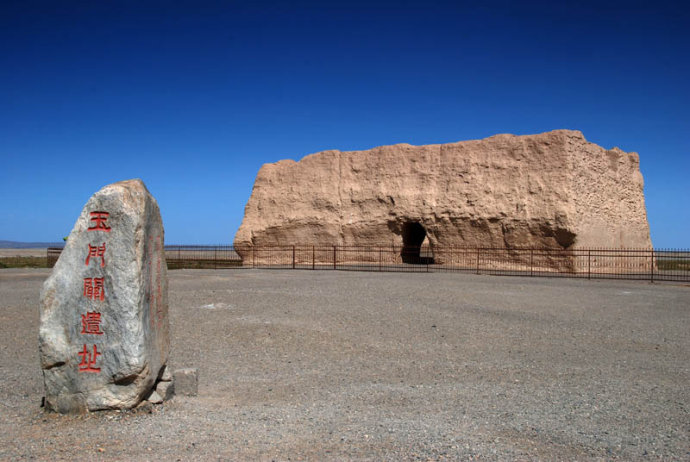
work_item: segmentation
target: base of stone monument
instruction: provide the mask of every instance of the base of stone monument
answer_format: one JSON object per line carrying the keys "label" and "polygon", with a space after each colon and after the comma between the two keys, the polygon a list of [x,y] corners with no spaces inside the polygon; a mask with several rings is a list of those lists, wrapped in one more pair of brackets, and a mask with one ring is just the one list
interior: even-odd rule
{"label": "base of stone monument", "polygon": [[155,384],[151,391],[144,401],[147,401],[153,404],[160,404],[171,399],[174,395],[174,386],[173,377],[167,365],[163,367]]}
{"label": "base of stone monument", "polygon": [[[178,369],[171,373],[170,369],[167,365],[162,368],[158,378],[155,384],[145,398],[130,410],[136,412],[151,412],[155,406],[170,400],[177,394],[183,396],[197,396],[198,392],[198,369],[194,368],[186,368]],[[45,397],[41,398],[41,407],[45,407]],[[46,412],[54,412],[53,410],[46,407]],[[103,410],[105,413],[109,410]]]}

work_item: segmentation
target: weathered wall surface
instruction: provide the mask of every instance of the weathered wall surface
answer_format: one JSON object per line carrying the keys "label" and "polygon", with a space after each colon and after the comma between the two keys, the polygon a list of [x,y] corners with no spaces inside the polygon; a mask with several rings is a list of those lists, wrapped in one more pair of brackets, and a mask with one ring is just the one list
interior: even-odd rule
{"label": "weathered wall surface", "polygon": [[609,150],[588,142],[580,131],[559,130],[530,136],[498,135],[485,139],[438,145],[416,146],[402,144],[352,152],[328,151],[306,156],[299,162],[288,160],[264,165],[258,173],[252,194],[246,206],[244,219],[234,241],[235,246],[292,244],[341,245],[402,245],[404,224],[418,222],[425,228],[431,246],[556,247],[651,247],[638,155],[614,148]]}

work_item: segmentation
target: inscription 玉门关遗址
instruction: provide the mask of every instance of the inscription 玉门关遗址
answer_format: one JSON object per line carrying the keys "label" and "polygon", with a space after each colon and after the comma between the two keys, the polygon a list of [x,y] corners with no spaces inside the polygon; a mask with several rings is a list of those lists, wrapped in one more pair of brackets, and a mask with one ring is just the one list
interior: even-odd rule
{"label": "inscription \u7389\u95e8\u5173\u9057\u5740", "polygon": [[103,335],[103,333],[100,329],[101,317],[101,313],[97,312],[89,312],[81,315],[81,323],[82,325],[81,334],[99,335]]}
{"label": "inscription \u7389\u95e8\u5173\u9057\u5740", "polygon": [[101,372],[101,367],[96,367],[97,357],[102,355],[102,353],[98,351],[96,343],[92,345],[92,352],[88,349],[85,343],[82,350],[77,354],[81,357],[81,361],[79,364],[79,372],[97,373]]}
{"label": "inscription \u7389\u95e8\u5173\u9057\u5740", "polygon": [[87,298],[93,300],[97,300],[104,301],[105,297],[104,278],[88,277],[84,279],[84,284],[83,295]]}
{"label": "inscription \u7389\u95e8\u5173\u9057\u5740", "polygon": [[[102,369],[97,366],[98,357],[103,355],[98,349],[98,345],[94,343],[83,343],[82,348],[78,353],[81,359],[78,365],[78,372],[99,373]],[[105,285],[105,277],[92,276],[83,278],[83,296],[91,301],[102,302],[106,300]],[[81,314],[81,327],[80,334],[84,336],[105,335],[101,328],[102,314],[96,310]],[[85,262],[85,266],[90,267],[90,262],[95,261],[102,268],[106,268],[106,241],[99,244],[93,245],[89,242]],[[91,211],[90,216],[91,225],[86,231],[92,231],[109,233],[111,229],[107,222],[110,214],[104,211]]]}
{"label": "inscription \u7389\u95e8\u5173\u9057\u5740", "polygon": [[99,211],[91,211],[90,214],[90,221],[93,221],[92,226],[88,227],[86,231],[99,231],[110,232],[111,228],[107,225],[107,221],[109,216],[109,212]]}
{"label": "inscription \u7389\u95e8\u5173\u9057\u5740", "polygon": [[100,266],[105,268],[105,257],[106,245],[104,241],[101,246],[97,245],[93,246],[90,244],[88,244],[88,253],[85,261],[85,265],[88,266],[91,258],[100,258]]}

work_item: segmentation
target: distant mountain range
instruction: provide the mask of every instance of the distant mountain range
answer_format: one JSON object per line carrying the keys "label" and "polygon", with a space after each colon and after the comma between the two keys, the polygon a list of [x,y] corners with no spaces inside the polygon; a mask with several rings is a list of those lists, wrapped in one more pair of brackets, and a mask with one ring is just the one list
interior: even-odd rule
{"label": "distant mountain range", "polygon": [[64,248],[64,242],[20,242],[16,241],[0,240],[0,248],[13,249],[39,248],[56,247]]}

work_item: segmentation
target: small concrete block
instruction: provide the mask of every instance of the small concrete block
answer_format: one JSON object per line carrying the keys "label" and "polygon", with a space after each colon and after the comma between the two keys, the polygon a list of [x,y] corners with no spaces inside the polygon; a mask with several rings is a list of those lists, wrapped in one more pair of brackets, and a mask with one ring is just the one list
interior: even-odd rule
{"label": "small concrete block", "polygon": [[173,379],[172,373],[170,368],[166,365],[164,366],[163,367],[163,371],[161,375],[160,376],[160,381],[163,382],[171,382]]}
{"label": "small concrete block", "polygon": [[198,392],[198,369],[194,368],[187,368],[175,370],[173,374],[175,391],[178,395],[191,396],[196,396]]}
{"label": "small concrete block", "polygon": [[173,382],[166,382],[160,381],[157,385],[155,392],[165,401],[169,400],[173,397],[174,393],[174,387]]}
{"label": "small concrete block", "polygon": [[153,391],[149,397],[147,399],[150,403],[155,404],[160,404],[163,402],[163,398],[155,391]]}

